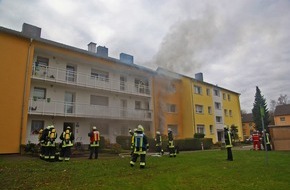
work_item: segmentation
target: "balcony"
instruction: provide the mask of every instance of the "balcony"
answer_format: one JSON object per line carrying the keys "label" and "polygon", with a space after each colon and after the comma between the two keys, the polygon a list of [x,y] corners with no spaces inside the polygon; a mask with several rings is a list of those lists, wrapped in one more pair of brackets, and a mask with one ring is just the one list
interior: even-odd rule
{"label": "balcony", "polygon": [[48,67],[42,66],[36,66],[34,64],[32,72],[32,79],[41,80],[60,83],[61,84],[65,84],[94,89],[106,90],[111,92],[122,93],[133,95],[143,96],[147,97],[151,97],[150,92],[149,86],[142,83],[138,84],[132,82],[128,82],[117,80],[113,80],[113,79],[100,76],[92,76],[84,73],[74,72],[59,68]]}
{"label": "balcony", "polygon": [[126,120],[135,120],[148,121],[152,121],[152,110],[146,110],[126,109],[119,107],[98,106],[96,105],[82,104],[72,103],[57,101],[51,101],[49,98],[49,101],[41,99],[36,100],[30,99],[29,102],[29,108],[28,113],[31,115],[42,115],[57,116],[72,117],[95,118],[111,119]]}

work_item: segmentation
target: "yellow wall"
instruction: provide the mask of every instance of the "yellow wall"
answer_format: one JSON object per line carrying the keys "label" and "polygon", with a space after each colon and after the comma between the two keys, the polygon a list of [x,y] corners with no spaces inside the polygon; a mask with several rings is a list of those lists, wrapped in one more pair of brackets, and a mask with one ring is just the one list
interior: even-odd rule
{"label": "yellow wall", "polygon": [[[194,112],[195,128],[197,128],[197,125],[204,125],[205,131],[205,138],[213,138],[213,141],[215,141],[216,137],[215,121],[214,110],[213,101],[212,90],[213,92],[212,87],[211,87],[205,83],[200,82],[194,80],[191,85],[193,86],[193,91],[192,89],[193,97],[193,108]],[[203,107],[203,113],[197,113],[196,110],[196,105],[202,105]],[[195,93],[194,86],[198,86],[202,89],[202,93],[201,94]],[[210,124],[211,126],[212,124],[214,133],[210,134]],[[208,107],[210,106],[212,110],[211,114],[208,113]],[[208,96],[206,90],[206,89],[210,89],[210,93]]]}
{"label": "yellow wall", "polygon": [[193,109],[192,92],[191,79],[186,77],[183,77],[181,78],[182,82],[182,91],[181,89],[182,97],[182,106],[183,124],[183,137],[186,138],[192,138],[194,134],[195,130],[193,117],[194,117],[193,113]]}
{"label": "yellow wall", "polygon": [[[223,114],[225,125],[230,126],[234,125],[238,127],[238,134],[241,140],[243,140],[243,132],[241,114],[239,98],[239,96],[238,94],[223,90],[221,92],[222,94]],[[232,110],[232,115],[229,115],[229,110]],[[223,95],[224,93],[226,96],[226,98],[224,100]],[[225,108],[227,111],[227,115],[225,115],[225,111],[224,113]],[[230,100],[228,99],[228,95],[230,96]]]}
{"label": "yellow wall", "polygon": [[[284,126],[284,125],[288,125],[289,127],[290,123],[290,115],[285,115],[283,116],[276,116],[274,117],[274,121],[275,125]],[[285,121],[281,121],[280,118],[283,117],[285,118]]]}
{"label": "yellow wall", "polygon": [[[0,122],[0,154],[13,153],[20,153],[20,140],[24,145],[25,139],[27,118],[28,102],[28,94],[30,87],[30,78],[33,49],[33,46],[30,46],[30,40],[10,35],[0,32],[0,55],[1,59],[0,80],[1,91],[0,96],[0,113],[1,117]],[[28,67],[28,77],[25,76],[27,65]],[[31,54],[29,55],[29,47]],[[24,95],[24,89],[26,92]],[[22,132],[22,138],[21,135],[21,130]]]}
{"label": "yellow wall", "polygon": [[243,134],[243,138],[242,140],[244,141],[248,138],[250,137],[251,133],[254,129],[255,125],[254,122],[246,122],[242,123],[242,130],[244,131]]}

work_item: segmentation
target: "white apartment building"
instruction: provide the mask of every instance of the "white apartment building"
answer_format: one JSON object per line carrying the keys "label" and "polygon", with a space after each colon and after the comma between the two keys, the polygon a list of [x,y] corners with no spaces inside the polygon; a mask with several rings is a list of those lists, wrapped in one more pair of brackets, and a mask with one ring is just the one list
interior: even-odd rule
{"label": "white apartment building", "polygon": [[[116,143],[116,136],[125,135],[129,135],[127,130],[136,128],[138,124],[142,124],[146,133],[150,134],[153,130],[153,114],[152,79],[153,71],[134,64],[133,57],[127,54],[121,53],[119,59],[108,57],[108,49],[100,46],[96,47],[95,43],[88,44],[88,51],[79,49],[54,42],[43,40],[45,43],[34,47],[33,65],[31,78],[29,107],[27,129],[27,142],[38,143],[38,130],[49,125],[54,125],[59,136],[66,126],[71,126],[75,135],[75,142],[89,143],[88,134],[93,126],[96,126],[102,136],[111,143]],[[61,142],[58,136],[57,142]]]}

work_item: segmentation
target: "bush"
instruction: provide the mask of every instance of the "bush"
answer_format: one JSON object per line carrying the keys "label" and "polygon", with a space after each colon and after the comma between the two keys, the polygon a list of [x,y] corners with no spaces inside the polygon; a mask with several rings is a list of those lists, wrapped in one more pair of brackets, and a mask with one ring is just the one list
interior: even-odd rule
{"label": "bush", "polygon": [[201,133],[195,133],[194,136],[194,138],[204,138],[205,134]]}
{"label": "bush", "polygon": [[131,146],[131,138],[133,137],[129,136],[117,136],[116,138],[116,142],[120,145],[122,149],[126,150],[130,150]]}
{"label": "bush", "polygon": [[180,152],[181,151],[199,150],[203,149],[202,148],[201,143],[203,143],[204,150],[205,149],[210,149],[212,146],[213,145],[212,140],[211,138],[202,138],[204,139],[198,138],[188,138],[186,139],[181,139],[175,140],[175,145],[178,146]]}

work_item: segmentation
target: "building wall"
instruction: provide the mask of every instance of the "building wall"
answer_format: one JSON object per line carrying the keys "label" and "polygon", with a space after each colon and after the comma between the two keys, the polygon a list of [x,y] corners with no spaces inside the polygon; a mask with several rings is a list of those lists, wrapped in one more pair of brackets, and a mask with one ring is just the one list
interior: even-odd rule
{"label": "building wall", "polygon": [[[237,127],[238,131],[238,135],[241,141],[242,139],[243,141],[243,134],[242,121],[240,108],[239,95],[234,93],[228,92],[230,91],[225,91],[223,90],[222,92],[223,96],[223,100],[222,105],[223,103],[223,107],[224,115],[223,113],[225,123],[226,125],[231,126],[233,125]],[[224,111],[227,110],[226,112]]]}
{"label": "building wall", "polygon": [[[181,80],[177,79],[170,78],[163,75],[156,75],[154,78],[154,97],[155,127],[155,131],[159,131],[163,134],[167,135],[168,129],[171,126],[176,126],[178,129],[172,129],[174,134],[176,138],[184,138],[183,128],[182,115],[182,111],[181,94],[182,84]],[[170,105],[175,105],[175,112],[171,112],[168,107]]]}
{"label": "building wall", "polygon": [[272,145],[274,150],[290,150],[290,125],[279,126],[275,125],[276,126],[269,126],[271,138]]}
{"label": "building wall", "polygon": [[30,78],[25,76],[27,72],[28,76],[31,71],[31,62],[33,49],[33,45],[30,46],[30,40],[0,32],[0,55],[1,59],[0,82],[1,89],[0,98],[0,127],[1,131],[0,136],[0,154],[19,153],[20,151],[20,144],[25,142],[26,126],[28,102],[28,90],[30,87]]}
{"label": "building wall", "polygon": [[284,115],[282,116],[276,116],[274,117],[274,121],[275,125],[283,126],[286,125],[290,125],[290,115]]}

